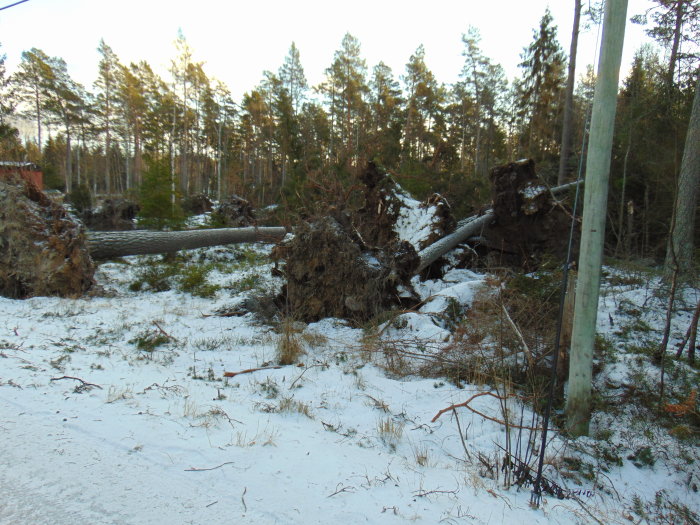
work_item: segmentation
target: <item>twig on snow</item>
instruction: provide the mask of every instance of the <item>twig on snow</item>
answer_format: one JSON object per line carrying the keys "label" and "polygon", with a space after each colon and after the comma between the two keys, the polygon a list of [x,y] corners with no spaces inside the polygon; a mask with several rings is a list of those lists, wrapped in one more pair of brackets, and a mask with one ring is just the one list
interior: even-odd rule
{"label": "twig on snow", "polygon": [[337,486],[337,490],[331,494],[326,497],[329,498],[343,492],[352,492],[355,490],[354,487],[350,486],[343,486],[340,482]]}
{"label": "twig on snow", "polygon": [[82,383],[83,386],[88,387],[95,387],[101,389],[103,388],[99,385],[90,383],[80,378],[71,376],[64,376],[66,375],[59,377],[55,378],[51,378],[50,381],[55,381],[59,380],[68,379],[76,380]]}
{"label": "twig on snow", "polygon": [[158,322],[154,320],[153,323],[161,334],[166,337],[170,340],[175,340],[175,338],[169,334],[160,326]]}
{"label": "twig on snow", "polygon": [[266,367],[253,368],[235,372],[229,372],[225,371],[223,375],[225,377],[234,377],[238,375],[250,373],[258,371],[276,369],[280,369],[284,367],[280,366],[268,366]]}
{"label": "twig on snow", "polygon": [[292,389],[294,386],[302,377],[308,370],[315,367],[318,367],[327,366],[323,363],[316,363],[318,364],[311,365],[305,368],[303,372],[290,384],[289,389]]}
{"label": "twig on snow", "polygon": [[185,469],[186,472],[194,472],[207,471],[211,471],[222,467],[226,465],[232,464],[234,463],[233,461],[229,461],[221,464],[217,466],[210,468],[193,468]]}

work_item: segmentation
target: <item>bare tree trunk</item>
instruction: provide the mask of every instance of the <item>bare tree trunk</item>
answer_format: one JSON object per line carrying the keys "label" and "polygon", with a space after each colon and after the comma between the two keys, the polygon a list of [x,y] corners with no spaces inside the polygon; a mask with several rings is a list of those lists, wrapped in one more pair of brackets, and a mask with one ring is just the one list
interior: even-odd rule
{"label": "bare tree trunk", "polygon": [[682,276],[690,275],[692,268],[694,245],[694,231],[695,213],[700,183],[700,77],[696,89],[692,110],[688,127],[678,183],[672,222],[673,227],[670,233],[665,262],[665,273],[667,277],[672,275],[676,263]]}
{"label": "bare tree trunk", "polygon": [[66,160],[65,167],[66,171],[65,176],[65,189],[67,193],[71,193],[72,189],[72,152],[70,128],[66,127]]}
{"label": "bare tree trunk", "polygon": [[601,50],[591,123],[590,143],[587,155],[586,184],[582,230],[580,245],[579,268],[571,351],[568,395],[566,403],[567,427],[573,436],[588,435],[590,419],[593,349],[598,305],[610,166],[620,67],[624,37],[628,0],[611,0],[606,3]]}
{"label": "bare tree trunk", "polygon": [[105,143],[105,164],[104,181],[104,185],[105,193],[109,195],[111,192],[111,181],[110,166],[111,144],[110,130],[109,123],[106,130]]}
{"label": "bare tree trunk", "polygon": [[581,0],[575,0],[575,6],[573,26],[569,58],[567,84],[566,88],[563,121],[559,169],[557,181],[559,185],[564,184],[567,178],[567,167],[570,154],[571,138],[572,133],[573,99],[575,80],[576,59],[579,31],[581,11],[582,5]]}
{"label": "bare tree trunk", "polygon": [[[619,258],[619,254],[622,244],[623,246],[624,230],[625,203],[628,161],[631,150],[632,139],[631,138],[631,129],[629,132],[628,142],[623,163],[622,182],[620,202],[618,218],[618,236],[615,251],[615,256]],[[629,250],[626,254],[628,258],[630,255]],[[628,235],[631,235],[631,230],[628,230]]]}
{"label": "bare tree trunk", "polygon": [[170,253],[185,249],[191,249],[203,247],[248,242],[276,242],[283,238],[287,230],[283,227],[248,227],[246,228],[230,228],[203,230],[162,232],[152,231],[92,232],[87,232],[88,248],[91,256],[95,259],[106,259],[131,255]]}
{"label": "bare tree trunk", "polygon": [[680,39],[683,22],[683,8],[686,0],[677,0],[676,11],[676,16],[671,53],[669,60],[669,72],[668,83],[669,93],[673,84],[676,65],[678,58],[678,52],[680,45]]}

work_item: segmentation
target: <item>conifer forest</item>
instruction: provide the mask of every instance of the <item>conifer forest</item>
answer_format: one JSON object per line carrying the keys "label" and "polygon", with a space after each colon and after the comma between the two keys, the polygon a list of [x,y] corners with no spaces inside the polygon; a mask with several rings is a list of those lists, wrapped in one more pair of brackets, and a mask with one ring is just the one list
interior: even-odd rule
{"label": "conifer forest", "polygon": [[[277,203],[281,217],[315,212],[320,204],[340,200],[356,174],[369,160],[379,163],[419,200],[436,191],[447,198],[458,216],[466,216],[488,201],[488,174],[491,167],[522,158],[534,159],[538,174],[552,185],[577,178],[585,146],[584,133],[595,86],[595,75],[590,64],[572,64],[557,37],[558,28],[547,10],[529,42],[522,42],[520,77],[508,80],[502,67],[489,58],[489,50],[481,47],[478,29],[471,28],[462,36],[464,61],[459,83],[441,85],[425,63],[422,45],[408,59],[404,71],[393,71],[382,62],[368,68],[358,39],[346,33],[325,73],[324,83],[308,86],[299,50],[292,42],[283,64],[266,71],[262,80],[239,100],[233,100],[226,85],[209,75],[182,33],[176,39],[169,75],[159,76],[147,62],[123,63],[106,41],[99,42],[94,84],[84,87],[71,78],[64,60],[36,47],[24,51],[16,71],[8,71],[0,54],[0,159],[35,162],[42,168],[47,186],[77,197],[123,194],[138,198],[144,188],[162,185],[178,203],[196,193],[219,199],[237,193],[259,208]],[[615,129],[608,211],[607,253],[615,256],[661,258],[665,252],[680,166],[697,79],[700,6],[693,0],[657,0],[655,10],[637,18],[657,44],[641,47],[621,81]],[[575,24],[594,23],[600,13],[583,12]],[[24,141],[15,126],[19,120],[34,131]]]}
{"label": "conifer forest", "polygon": [[[109,524],[515,523],[700,525],[700,407],[699,403],[700,237],[700,0],[646,0],[644,13],[628,9],[628,0],[571,1],[572,27],[561,27],[547,7],[518,42],[499,26],[500,49],[488,49],[478,28],[466,24],[452,42],[462,48],[453,83],[440,82],[422,44],[399,61],[368,63],[361,40],[340,27],[337,50],[328,45],[322,77],[305,69],[302,36],[288,44],[284,33],[278,58],[253,86],[231,86],[214,77],[187,34],[177,31],[166,66],[119,57],[127,52],[96,33],[88,85],[76,81],[74,66],[49,48],[25,46],[18,22],[51,12],[48,0],[0,0],[0,10],[37,7],[24,19],[0,18],[0,116],[0,523]],[[56,8],[66,20],[88,9],[105,16],[99,2],[71,0]],[[232,71],[257,52],[220,42]],[[632,25],[647,41],[626,58],[623,35]],[[520,62],[505,67],[492,57],[508,46]],[[581,58],[590,36],[600,34],[595,56]],[[198,7],[204,18],[221,1]]]}

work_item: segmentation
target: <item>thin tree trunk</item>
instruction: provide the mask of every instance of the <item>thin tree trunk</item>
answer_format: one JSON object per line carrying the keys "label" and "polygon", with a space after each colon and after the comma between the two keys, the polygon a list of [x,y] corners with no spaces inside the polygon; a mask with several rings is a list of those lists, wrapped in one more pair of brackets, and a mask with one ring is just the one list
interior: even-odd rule
{"label": "thin tree trunk", "polygon": [[72,165],[71,138],[70,129],[67,125],[66,130],[66,160],[65,167],[66,171],[65,176],[66,192],[69,193],[72,191]]}
{"label": "thin tree trunk", "polygon": [[581,0],[575,0],[575,5],[574,18],[569,58],[567,84],[566,88],[561,145],[560,161],[557,182],[559,185],[564,184],[567,178],[567,169],[570,152],[572,130],[573,110],[573,99],[575,80],[576,59],[579,31],[582,4]]}
{"label": "thin tree trunk", "polygon": [[[618,236],[615,251],[615,256],[619,258],[619,253],[623,243],[624,233],[623,235],[624,227],[625,205],[627,175],[628,161],[631,149],[632,139],[631,128],[629,131],[628,142],[623,163],[622,182],[620,202],[618,218]],[[631,235],[631,230],[628,230],[628,235]],[[630,253],[625,254],[629,257]]]}
{"label": "thin tree trunk", "polygon": [[681,32],[683,21],[683,8],[686,0],[677,0],[676,11],[676,17],[671,52],[669,60],[669,72],[668,83],[669,93],[670,93],[674,80],[676,64],[678,59],[678,52],[680,45]]}
{"label": "thin tree trunk", "polygon": [[38,146],[40,155],[42,151],[42,135],[41,114],[41,110],[40,97],[38,89],[35,89],[35,104],[36,114],[37,130]]}
{"label": "thin tree trunk", "polygon": [[108,196],[111,192],[111,175],[110,170],[111,140],[109,122],[106,129],[105,142],[105,161],[104,184],[105,192]]}

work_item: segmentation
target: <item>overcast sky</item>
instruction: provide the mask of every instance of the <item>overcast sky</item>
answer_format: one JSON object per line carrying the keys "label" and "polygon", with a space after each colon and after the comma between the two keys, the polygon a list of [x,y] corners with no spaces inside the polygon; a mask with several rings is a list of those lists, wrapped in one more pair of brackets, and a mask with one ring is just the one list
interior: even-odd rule
{"label": "overcast sky", "polygon": [[[548,5],[553,15],[562,47],[568,55],[574,0],[355,0],[351,3],[329,0],[263,0],[240,2],[217,0],[31,0],[0,12],[0,53],[6,53],[9,71],[14,71],[23,51],[35,47],[67,61],[72,76],[91,90],[100,57],[96,50],[101,37],[116,52],[122,63],[145,60],[166,79],[170,61],[175,55],[174,41],[181,28],[194,53],[194,60],[205,62],[206,73],[225,82],[236,99],[259,84],[264,70],[278,71],[293,40],[297,45],[309,84],[315,85],[321,82],[345,33],[349,32],[359,39],[369,70],[381,60],[390,65],[396,78],[404,73],[405,65],[420,43],[425,46],[427,64],[439,82],[451,83],[456,81],[463,63],[461,37],[471,24],[481,31],[483,52],[505,68],[509,79],[519,74],[517,66],[523,48],[531,42],[533,33]],[[578,73],[594,60],[597,33],[594,27],[582,33],[578,57]],[[627,68],[636,49],[647,40],[641,27],[627,23],[623,68]],[[650,0],[629,0],[628,18],[652,6]],[[0,0],[1,8],[17,0]]]}

